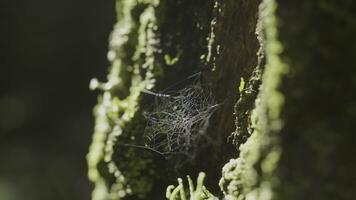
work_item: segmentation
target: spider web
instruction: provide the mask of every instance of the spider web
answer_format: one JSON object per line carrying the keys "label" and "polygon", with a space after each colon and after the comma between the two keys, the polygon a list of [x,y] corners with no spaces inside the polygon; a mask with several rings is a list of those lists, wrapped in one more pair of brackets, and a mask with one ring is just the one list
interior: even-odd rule
{"label": "spider web", "polygon": [[194,157],[200,139],[206,136],[206,131],[209,124],[209,119],[218,106],[215,102],[209,87],[203,85],[199,83],[195,83],[180,90],[171,95],[156,95],[155,103],[151,111],[144,113],[147,123],[144,133],[144,135],[146,142],[146,147],[150,148],[164,155],[183,154],[191,158]]}

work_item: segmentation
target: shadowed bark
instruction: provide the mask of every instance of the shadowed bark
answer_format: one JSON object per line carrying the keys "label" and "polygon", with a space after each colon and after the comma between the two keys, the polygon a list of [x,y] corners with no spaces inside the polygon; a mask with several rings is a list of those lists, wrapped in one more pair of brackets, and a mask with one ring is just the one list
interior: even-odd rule
{"label": "shadowed bark", "polygon": [[[205,175],[200,173],[196,191],[185,192],[181,178],[177,187],[169,186],[167,196],[171,199],[182,199],[186,194],[191,200],[215,198],[238,199],[252,198],[259,199],[299,199],[303,198],[324,199],[333,194],[335,198],[352,199],[354,193],[341,187],[355,184],[348,176],[356,163],[347,156],[354,141],[352,122],[354,115],[354,92],[345,93],[342,88],[355,87],[352,70],[347,70],[347,63],[352,63],[353,45],[346,45],[348,41],[353,39],[354,25],[350,19],[354,15],[346,9],[353,3],[338,6],[321,1],[317,4],[305,1],[296,5],[290,1],[259,0],[249,1],[242,0],[210,1],[203,0],[191,1],[145,0],[139,1],[117,0],[118,21],[111,36],[108,57],[112,64],[107,83],[101,83],[94,79],[91,86],[104,91],[95,110],[96,124],[93,142],[88,157],[90,179],[95,183],[93,200],[110,199],[163,199],[167,186],[176,183],[176,178],[190,175],[195,179],[201,171],[206,173],[205,187],[202,186]],[[179,98],[174,95],[186,94],[181,90],[198,86],[206,91],[200,94],[209,94],[215,102],[213,114],[202,115],[208,118],[202,126],[185,126],[184,102],[167,107],[180,99],[190,102],[188,98]],[[151,130],[177,130],[184,126],[193,128],[178,133],[197,134],[203,135],[191,147],[189,156],[171,153],[169,147],[147,147],[147,127]],[[168,101],[163,98],[173,98],[163,111],[157,108],[159,101]],[[179,134],[159,132],[160,142],[168,140],[165,135]],[[183,117],[170,118],[180,110]],[[337,30],[341,23],[345,25],[342,34]],[[156,123],[160,120],[171,120],[172,123]],[[345,54],[337,50],[344,47],[348,49]],[[328,182],[329,174],[334,174],[334,180]],[[334,28],[325,35],[329,25]],[[156,132],[150,132],[151,142]],[[177,145],[185,141],[177,139]],[[343,69],[335,68],[342,63]],[[167,151],[172,154],[167,155],[161,152]],[[192,110],[189,116],[196,116]]]}

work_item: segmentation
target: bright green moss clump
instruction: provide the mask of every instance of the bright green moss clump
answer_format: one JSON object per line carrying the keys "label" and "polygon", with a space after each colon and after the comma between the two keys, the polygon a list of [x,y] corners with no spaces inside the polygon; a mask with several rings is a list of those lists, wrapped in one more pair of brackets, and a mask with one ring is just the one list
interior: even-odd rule
{"label": "bright green moss clump", "polygon": [[[116,145],[119,137],[123,132],[124,127],[132,120],[139,107],[138,104],[142,90],[154,88],[155,80],[154,75],[155,71],[159,71],[159,64],[155,63],[155,55],[157,42],[155,32],[157,30],[154,6],[158,5],[158,1],[140,1],[122,0],[117,2],[118,21],[114,28],[110,38],[110,49],[108,54],[108,58],[111,63],[111,67],[107,82],[100,83],[94,79],[91,83],[91,88],[94,89],[98,88],[103,90],[103,94],[99,96],[99,101],[94,110],[94,114],[96,118],[95,130],[92,143],[87,157],[89,168],[89,179],[95,183],[95,188],[93,192],[93,200],[115,199],[119,199],[129,194],[135,193],[139,196],[142,196],[150,190],[150,180],[135,178],[139,176],[139,171],[146,166],[151,161],[143,159],[137,162],[132,169],[132,174],[122,173],[113,159],[114,151],[114,145]],[[142,9],[140,15],[136,17],[136,9]],[[112,179],[105,176],[115,177],[112,181],[107,181]],[[133,184],[136,188],[131,188]],[[131,178],[129,181],[127,177]]]}
{"label": "bright green moss clump", "polygon": [[272,0],[265,0],[260,4],[259,21],[259,25],[262,29],[260,33],[264,38],[262,45],[265,49],[266,64],[264,73],[262,79],[262,86],[256,103],[256,107],[252,114],[252,127],[254,131],[244,144],[240,146],[240,154],[239,158],[230,160],[223,168],[222,178],[220,181],[220,186],[227,199],[232,199],[236,200],[249,199],[268,200],[273,198],[274,188],[278,183],[278,179],[274,173],[280,156],[279,137],[279,131],[282,125],[280,118],[280,111],[283,105],[283,96],[278,88],[281,82],[282,76],[288,71],[288,67],[280,60],[279,56],[282,50],[282,46],[277,39],[277,23],[275,15],[276,3]]}

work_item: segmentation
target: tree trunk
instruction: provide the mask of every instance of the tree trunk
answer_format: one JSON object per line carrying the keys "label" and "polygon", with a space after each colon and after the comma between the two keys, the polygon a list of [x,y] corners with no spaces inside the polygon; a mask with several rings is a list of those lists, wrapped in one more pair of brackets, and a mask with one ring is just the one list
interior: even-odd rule
{"label": "tree trunk", "polygon": [[[94,111],[96,122],[93,140],[88,156],[89,177],[95,184],[92,200],[117,199],[163,199],[168,185],[177,184],[176,179],[188,175],[198,178],[197,188],[186,193],[181,178],[177,187],[168,187],[166,196],[170,199],[224,199],[328,199],[355,199],[355,161],[350,154],[354,141],[352,120],[356,114],[353,90],[356,86],[354,70],[347,68],[353,62],[355,25],[353,21],[352,2],[335,5],[322,0],[318,3],[306,1],[295,3],[291,1],[257,0],[174,1],[162,0],[116,0],[118,20],[110,37],[108,57],[111,64],[107,82],[102,83],[93,78],[90,88],[103,90]],[[151,145],[152,139],[161,145]],[[203,187],[204,176],[203,171],[207,178]]]}

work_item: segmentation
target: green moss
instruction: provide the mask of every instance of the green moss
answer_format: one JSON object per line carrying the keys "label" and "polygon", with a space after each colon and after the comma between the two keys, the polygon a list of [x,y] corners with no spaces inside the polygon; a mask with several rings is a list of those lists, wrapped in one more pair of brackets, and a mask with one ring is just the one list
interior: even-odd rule
{"label": "green moss", "polygon": [[[347,156],[353,144],[353,123],[356,107],[352,92],[356,85],[354,69],[338,69],[334,66],[353,66],[355,53],[354,36],[356,31],[351,1],[335,4],[324,0],[316,1],[302,1],[294,4],[289,1],[279,1],[285,10],[299,7],[293,12],[280,12],[286,23],[278,25],[276,16],[277,0],[264,0],[260,6],[257,30],[260,46],[257,62],[238,62],[242,60],[249,60],[251,56],[247,53],[237,60],[235,53],[244,54],[254,48],[253,39],[248,39],[249,31],[244,32],[246,27],[254,27],[246,20],[248,24],[241,23],[241,27],[226,27],[234,17],[237,9],[245,8],[242,4],[251,9],[260,2],[249,3],[232,1],[220,2],[224,7],[220,7],[219,1],[208,2],[203,0],[192,1],[146,0],[117,0],[118,21],[111,36],[108,56],[111,66],[107,82],[101,83],[94,78],[90,85],[92,89],[98,88],[103,91],[94,110],[96,122],[92,144],[88,155],[89,177],[95,184],[93,200],[118,199],[157,199],[173,175],[174,167],[160,163],[153,155],[120,144],[127,143],[143,144],[142,133],[145,124],[140,114],[145,108],[141,91],[145,89],[161,90],[205,67],[213,71],[206,79],[210,83],[224,83],[214,91],[224,104],[223,120],[212,123],[219,128],[234,124],[224,124],[232,115],[231,107],[235,101],[225,100],[227,92],[235,91],[240,80],[238,100],[235,106],[236,130],[233,134],[235,146],[239,146],[240,153],[238,158],[230,160],[223,168],[219,185],[226,199],[257,199],[261,200],[278,199],[303,199],[312,194],[313,199],[324,199],[354,184],[347,179],[354,168],[356,160]],[[185,191],[182,179],[178,179],[178,187],[168,186],[167,199],[215,199],[203,186],[204,175],[199,175],[196,190],[188,176],[189,194]],[[224,143],[212,150],[215,157],[200,158],[187,171],[200,171],[202,166],[208,168],[209,177],[214,176],[213,162],[222,162],[226,152]],[[244,45],[233,43],[230,37],[227,42],[221,38],[237,34],[243,38]],[[225,140],[226,133],[213,127],[214,139]],[[220,46],[227,49],[234,48],[231,53],[220,55]],[[354,193],[349,191],[336,196],[346,199]],[[322,190],[312,186],[314,181],[320,185],[324,185]],[[330,175],[335,178],[335,182],[326,182]],[[254,14],[244,12],[243,16],[254,16]],[[287,174],[292,167],[295,175]],[[299,11],[309,14],[300,17]],[[318,23],[326,19],[330,24]],[[345,28],[339,32],[340,24]],[[334,166],[334,162],[345,165]],[[334,113],[331,118],[326,112]],[[293,29],[287,26],[294,23]],[[335,52],[335,45],[340,49]],[[257,93],[258,97],[253,108]]]}
{"label": "green moss", "polygon": [[179,60],[181,53],[182,52],[178,52],[177,56],[173,58],[169,55],[167,54],[164,55],[164,58],[167,65],[170,66],[175,65]]}
{"label": "green moss", "polygon": [[[149,179],[136,179],[139,175],[139,171],[146,166],[151,160],[139,159],[134,159],[131,166],[132,171],[127,171],[122,173],[113,158],[114,153],[114,146],[118,143],[119,137],[123,134],[125,126],[132,120],[139,107],[140,96],[143,89],[152,89],[155,83],[154,73],[159,67],[155,61],[156,44],[157,44],[155,33],[157,29],[155,15],[153,6],[157,5],[159,1],[143,1],[137,2],[129,0],[117,1],[118,21],[111,35],[110,42],[110,49],[108,54],[108,58],[112,65],[106,83],[99,83],[96,81],[92,81],[91,86],[93,88],[97,87],[104,90],[94,111],[96,122],[92,144],[87,157],[89,169],[89,179],[95,183],[93,194],[93,200],[110,199],[119,199],[133,193],[141,197],[150,190],[151,183]],[[138,19],[135,19],[135,12],[138,7],[144,7]],[[107,167],[102,169],[98,169],[101,162],[105,162]],[[102,176],[105,174],[111,174],[113,181]]]}
{"label": "green moss", "polygon": [[245,89],[245,82],[243,77],[240,78],[240,83],[238,88],[240,93]]}
{"label": "green moss", "polygon": [[187,200],[189,197],[189,200],[218,200],[216,199],[218,198],[213,195],[206,189],[204,185],[205,173],[201,172],[200,172],[197,179],[197,184],[195,189],[194,186],[193,182],[190,177],[191,176],[187,176],[189,189],[189,193],[186,192],[186,188],[184,186],[182,178],[178,178],[178,186],[174,187],[176,186],[171,185],[167,187],[166,196],[167,200]]}
{"label": "green moss", "polygon": [[222,178],[220,181],[220,186],[226,197],[233,199],[258,199],[263,200],[272,199],[274,193],[273,189],[278,184],[278,180],[274,174],[280,156],[279,137],[278,133],[281,127],[280,111],[283,106],[283,96],[279,90],[281,79],[288,70],[288,66],[283,63],[279,57],[281,50],[281,45],[277,39],[277,24],[275,15],[276,3],[272,0],[264,0],[260,6],[259,29],[264,32],[260,32],[264,40],[261,46],[265,48],[266,64],[262,79],[263,82],[260,93],[256,102],[256,107],[252,114],[252,127],[254,131],[244,144],[240,146],[240,157],[232,160],[224,166]]}
{"label": "green moss", "polygon": [[[354,64],[356,26],[354,20],[356,15],[352,12],[356,5],[353,1],[347,1],[335,3],[323,0],[317,1],[279,1],[278,13],[275,1],[266,0],[261,4],[260,17],[260,22],[263,28],[264,48],[266,63],[262,87],[252,117],[252,123],[253,133],[240,148],[241,152],[239,157],[230,161],[223,169],[223,176],[220,182],[220,186],[227,199],[353,199],[355,194],[353,189],[355,177],[353,173],[356,164],[354,157],[350,155],[354,148],[354,133],[349,130],[354,130],[355,109],[355,94],[351,92],[355,89],[355,70],[351,68]],[[277,23],[277,15],[281,19],[282,23]]]}
{"label": "green moss", "polygon": [[[214,1],[214,5],[213,10],[214,15],[210,23],[210,33],[207,39],[208,43],[207,48],[208,50],[205,57],[204,55],[205,61],[206,63],[212,66],[211,70],[214,71],[216,70],[216,55],[217,57],[220,53],[219,50],[220,46],[216,44],[215,37],[216,37],[215,32],[216,32],[217,18],[220,11],[221,13],[221,9],[219,5],[219,1]],[[202,58],[202,57],[203,56],[199,57]]]}
{"label": "green moss", "polygon": [[[224,36],[221,24],[218,24],[218,13],[222,12],[218,1],[208,2],[204,0],[198,1],[154,1],[142,0],[138,1],[122,0],[117,2],[118,21],[114,28],[110,40],[110,49],[108,55],[111,66],[107,82],[101,83],[94,79],[91,83],[91,88],[97,88],[103,90],[94,111],[96,122],[92,144],[88,156],[89,174],[90,180],[94,182],[93,200],[116,199],[153,199],[157,198],[157,194],[150,194],[163,184],[169,181],[169,177],[159,177],[167,174],[161,170],[164,165],[160,163],[151,155],[146,155],[136,149],[126,147],[120,144],[126,143],[143,144],[142,135],[144,123],[140,114],[147,105],[143,104],[141,91],[145,89],[154,89],[159,90],[192,74],[206,67],[222,75],[230,72],[223,66],[217,67],[217,59],[220,53],[220,46],[216,38]],[[263,79],[267,82],[260,95],[260,100],[254,113],[258,113],[258,117],[253,119],[258,122],[251,127],[247,127],[252,107],[260,84],[263,63],[262,52],[255,68],[251,67],[247,70],[255,69],[251,77],[243,76],[239,70],[235,71],[233,75],[237,75],[232,88],[238,84],[238,80],[242,80],[240,86],[240,92],[243,96],[241,106],[236,109],[236,113],[244,113],[246,129],[254,132],[248,141],[240,147],[241,151],[240,158],[231,161],[223,168],[223,176],[220,185],[227,198],[236,198],[240,199],[249,196],[265,194],[270,191],[269,181],[261,182],[259,180],[267,180],[273,172],[279,157],[277,145],[272,133],[278,129],[280,124],[278,119],[279,109],[283,103],[283,99],[276,89],[279,81],[271,80],[270,76],[280,77],[283,72],[284,66],[272,56],[280,53],[273,46],[277,43],[274,39],[273,30],[265,29],[267,34],[267,55],[269,64]],[[195,199],[215,199],[203,186],[203,179],[200,174],[196,190],[190,190],[190,198]],[[179,196],[182,200],[188,194],[183,191],[183,184],[180,178],[179,186],[172,190],[168,198],[175,199]],[[272,12],[268,10],[260,13],[268,16],[263,20],[266,25]],[[270,9],[271,1],[266,1],[263,5]],[[226,4],[236,6],[241,9],[238,4],[231,1]],[[174,171],[173,166],[165,167],[170,172]],[[191,171],[199,170],[196,164]],[[258,3],[248,4],[252,8]],[[189,185],[193,188],[191,181],[188,177]],[[255,12],[247,14],[255,17]],[[220,36],[217,29],[218,25],[221,32]],[[274,28],[276,22],[270,22]],[[165,67],[172,64],[176,67]],[[278,99],[277,103],[270,103]],[[158,78],[164,74],[163,79]],[[230,14],[236,11],[230,10]],[[170,55],[176,55],[173,59]],[[236,31],[241,29],[232,29]]]}
{"label": "green moss", "polygon": [[[192,2],[188,1],[184,2],[173,1],[143,0],[134,1],[130,0],[117,0],[116,4],[117,16],[117,21],[110,37],[108,58],[111,63],[110,70],[106,82],[102,83],[95,79],[91,80],[90,89],[101,89],[104,93],[99,96],[97,105],[94,110],[96,122],[92,143],[87,157],[89,169],[89,178],[95,185],[92,200],[117,199],[137,199],[150,198],[156,194],[147,194],[162,184],[166,184],[167,180],[163,180],[159,177],[167,174],[161,170],[163,164],[147,152],[143,152],[138,149],[126,147],[121,144],[130,144],[145,145],[142,134],[145,124],[141,115],[147,105],[143,100],[142,90],[151,90],[157,86],[165,87],[164,83],[169,85],[173,81],[178,81],[199,67],[199,58],[194,59],[194,55],[201,54],[203,47],[201,33],[205,31],[203,24],[210,19],[205,17],[206,13],[202,12],[197,15],[197,10],[209,5],[206,1]],[[197,16],[197,20],[202,24],[202,29],[195,30],[195,19],[190,23],[180,23],[194,18],[191,16]],[[168,60],[165,64],[163,55],[178,55],[174,58]],[[163,73],[165,78],[158,84],[156,82],[157,78],[162,77]],[[175,64],[175,68],[165,68],[165,66]],[[190,39],[198,39],[193,44]],[[168,171],[174,170],[169,167]],[[177,9],[186,13],[177,11]]]}

